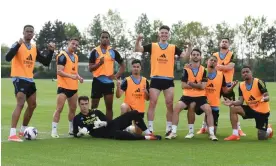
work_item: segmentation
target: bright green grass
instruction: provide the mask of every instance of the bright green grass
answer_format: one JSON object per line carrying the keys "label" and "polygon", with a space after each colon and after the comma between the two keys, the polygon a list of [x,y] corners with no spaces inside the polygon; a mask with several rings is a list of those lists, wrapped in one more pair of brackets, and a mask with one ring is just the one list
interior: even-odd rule
{"label": "bright green grass", "polygon": [[[51,139],[50,136],[52,116],[55,109],[56,89],[56,83],[49,80],[36,80],[37,92],[37,101],[38,105],[30,125],[36,127],[39,132],[39,140],[33,141],[26,141],[22,143],[7,142],[9,131],[11,118],[11,114],[15,106],[14,90],[10,79],[2,79],[2,93],[2,114],[1,122],[2,144],[2,165],[34,166],[43,165],[69,165],[75,166],[78,165],[97,165],[101,166],[106,165],[135,165],[139,166],[154,165],[164,166],[169,165],[248,165],[275,165],[276,161],[276,142],[274,138],[268,141],[257,141],[256,134],[255,124],[253,120],[241,121],[242,127],[247,136],[236,142],[226,142],[222,139],[232,133],[227,108],[223,106],[220,113],[218,137],[220,141],[216,142],[209,141],[206,135],[200,135],[191,140],[185,140],[184,137],[187,133],[187,127],[186,112],[181,113],[177,140],[147,141],[121,141],[87,138],[79,139],[67,138],[68,127],[67,114],[68,106],[65,107],[59,126],[59,132],[65,138],[55,139]],[[165,115],[166,111],[163,94],[161,94],[158,103],[154,124],[154,129],[157,134],[164,135],[165,125],[166,120]],[[270,122],[276,126],[276,116],[273,110],[276,110],[276,104],[275,91],[276,84],[268,83],[268,87],[271,98],[271,112]],[[91,85],[91,81],[80,85],[79,95],[90,95]],[[114,99],[114,117],[119,115],[119,107],[122,101],[121,99]],[[180,86],[180,82],[176,81],[175,96],[175,102],[179,99],[182,93]],[[196,130],[200,128],[203,117],[197,117],[196,124]],[[100,109],[104,110],[103,100],[101,102]],[[22,121],[21,117],[18,127],[20,127]]]}

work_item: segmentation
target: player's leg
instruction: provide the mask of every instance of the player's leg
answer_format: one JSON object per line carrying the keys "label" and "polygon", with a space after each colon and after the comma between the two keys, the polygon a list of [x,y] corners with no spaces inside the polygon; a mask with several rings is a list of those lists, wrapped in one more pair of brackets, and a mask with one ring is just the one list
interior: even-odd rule
{"label": "player's leg", "polygon": [[155,112],[155,110],[157,102],[159,96],[161,91],[157,89],[153,88],[150,88],[149,90],[150,100],[148,110],[147,116],[148,122],[148,126],[151,132],[153,132],[153,123]]}
{"label": "player's leg", "polygon": [[129,105],[125,103],[122,103],[120,107],[121,111],[121,115],[129,111],[131,111],[131,109]]}
{"label": "player's leg", "polygon": [[121,140],[161,140],[161,136],[155,135],[157,136],[152,135],[148,135],[144,136],[139,134],[130,133],[126,131],[116,130],[118,131],[114,131],[113,134],[112,133],[114,139]]}
{"label": "player's leg", "polygon": [[239,140],[240,138],[238,130],[238,124],[237,126],[238,119],[238,115],[242,116],[245,119],[249,119],[254,118],[254,115],[249,106],[245,106],[244,105],[240,106],[230,107],[230,119],[233,131],[232,135],[224,139],[224,140],[228,141],[235,140]]}
{"label": "player's leg", "polygon": [[263,114],[259,113],[256,112],[255,115],[256,128],[258,129],[257,136],[258,136],[258,140],[267,140],[268,138],[272,138],[273,134],[273,130],[271,126],[271,125],[268,124],[268,119],[270,115],[270,113]]}
{"label": "player's leg", "polygon": [[207,105],[207,101],[204,105],[203,103],[202,101],[202,103],[203,105],[199,104],[202,106],[200,106],[201,110],[203,110],[204,111],[206,116],[207,116],[207,123],[209,131],[209,136],[211,137],[209,137],[212,141],[216,141],[218,140],[215,135],[214,130],[214,120],[211,107],[208,103]]}
{"label": "player's leg", "polygon": [[172,127],[172,131],[169,135],[164,138],[169,139],[171,139],[176,138],[177,134],[176,136],[177,131],[177,127],[179,120],[179,115],[182,110],[186,108],[189,103],[186,104],[185,102],[189,102],[186,98],[188,97],[182,96],[180,100],[181,101],[178,101],[174,108],[173,112]]}
{"label": "player's leg", "polygon": [[214,120],[214,132],[216,136],[218,123],[219,115],[219,110],[213,110],[212,108],[212,113]]}
{"label": "player's leg", "polygon": [[70,97],[73,93],[73,96],[68,98],[67,101],[68,101],[69,109],[68,115],[69,127],[69,135],[73,135],[73,120],[75,116],[77,107],[77,103],[78,97],[77,91],[71,91],[71,93]]}
{"label": "player's leg", "polygon": [[208,131],[206,120],[207,122],[206,118],[207,119],[206,115],[204,115],[204,119],[202,123],[202,125],[200,129],[197,133],[198,134],[202,134],[207,133],[207,129]]}
{"label": "player's leg", "polygon": [[33,92],[29,97],[29,93],[27,96],[27,107],[25,111],[23,121],[19,134],[21,136],[23,136],[24,132],[24,131],[27,127],[30,121],[34,111],[37,105],[36,100],[36,92]]}
{"label": "player's leg", "polygon": [[103,95],[102,94],[102,88],[103,88],[105,87],[101,87],[101,85],[99,81],[97,79],[93,78],[91,92],[91,109],[95,109],[98,108],[100,100],[100,97],[101,99]]}
{"label": "player's leg", "polygon": [[167,111],[166,118],[167,118],[166,127],[166,136],[168,136],[172,129],[172,124],[173,108],[174,92],[174,87],[169,87],[171,88],[166,89],[163,91],[165,99]]}
{"label": "player's leg", "polygon": [[60,115],[63,110],[64,105],[66,100],[67,100],[67,95],[66,97],[67,92],[62,88],[58,88],[57,94],[58,92],[57,98],[56,109],[53,115],[52,126],[51,136],[54,138],[59,138],[58,131],[57,133],[58,124],[60,119]]}
{"label": "player's leg", "polygon": [[194,137],[194,130],[195,114],[196,104],[197,103],[194,102],[190,103],[190,104],[188,108],[187,115],[188,125],[188,129],[189,131],[188,134],[184,137],[187,138],[189,139]]}
{"label": "player's leg", "polygon": [[104,98],[106,109],[106,116],[108,120],[112,120],[113,118],[113,106],[114,90],[114,83],[112,82],[113,83],[109,83],[105,85],[103,92]]}
{"label": "player's leg", "polygon": [[26,91],[25,82],[19,79],[16,79],[13,83],[15,89],[16,105],[16,106],[12,114],[11,125],[10,133],[8,139],[10,141],[21,142],[24,141],[20,139],[16,134],[16,130],[17,124],[26,100]]}

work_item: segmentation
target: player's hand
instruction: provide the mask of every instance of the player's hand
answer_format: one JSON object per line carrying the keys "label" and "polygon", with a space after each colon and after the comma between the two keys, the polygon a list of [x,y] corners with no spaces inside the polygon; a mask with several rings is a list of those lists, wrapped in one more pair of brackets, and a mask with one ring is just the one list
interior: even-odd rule
{"label": "player's hand", "polygon": [[71,77],[72,79],[77,80],[79,79],[79,76],[75,74],[72,74]]}
{"label": "player's hand", "polygon": [[82,127],[78,127],[79,131],[79,133],[84,135],[88,135],[89,133],[88,129],[86,127],[80,128]]}
{"label": "player's hand", "polygon": [[100,62],[99,62],[101,66],[103,63],[104,65],[104,56],[100,58]]}
{"label": "player's hand", "polygon": [[188,63],[189,64],[185,64],[184,67],[184,68],[188,68],[192,69],[192,64]]}
{"label": "player's hand", "polygon": [[216,68],[217,70],[222,71],[224,66],[222,65],[217,65]]}
{"label": "player's hand", "polygon": [[83,79],[84,80],[78,73],[77,77],[78,75],[78,80],[81,82],[79,83],[83,83]]}
{"label": "player's hand", "polygon": [[233,105],[233,101],[229,100],[228,98],[224,98],[224,102],[223,100],[224,105],[228,106],[232,106]]}
{"label": "player's hand", "polygon": [[97,117],[95,118],[98,120],[94,121],[94,125],[93,129],[96,129],[107,126],[107,122],[103,121],[102,121]]}
{"label": "player's hand", "polygon": [[24,41],[21,37],[18,42],[21,46],[22,43],[24,43]]}
{"label": "player's hand", "polygon": [[55,43],[51,42],[48,44],[48,49],[52,51],[56,50],[55,49]]}
{"label": "player's hand", "polygon": [[138,41],[142,40],[144,36],[142,35],[144,34],[140,33],[137,38]]}

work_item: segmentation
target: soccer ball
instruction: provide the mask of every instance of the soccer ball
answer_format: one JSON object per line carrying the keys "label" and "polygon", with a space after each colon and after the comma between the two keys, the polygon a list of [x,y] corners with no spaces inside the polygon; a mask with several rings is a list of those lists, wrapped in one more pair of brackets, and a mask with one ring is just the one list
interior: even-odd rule
{"label": "soccer ball", "polygon": [[135,133],[135,126],[132,125],[128,127],[127,126],[126,131],[131,133]]}
{"label": "soccer ball", "polygon": [[27,127],[24,131],[24,136],[26,140],[35,140],[37,138],[38,132],[36,128],[34,127]]}

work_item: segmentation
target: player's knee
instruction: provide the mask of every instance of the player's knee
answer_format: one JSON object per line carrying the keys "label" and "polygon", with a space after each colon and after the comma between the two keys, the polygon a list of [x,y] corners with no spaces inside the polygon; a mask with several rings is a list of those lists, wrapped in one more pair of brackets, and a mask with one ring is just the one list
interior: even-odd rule
{"label": "player's knee", "polygon": [[32,102],[29,106],[31,110],[34,110],[37,106],[37,104],[35,100],[34,102]]}
{"label": "player's knee", "polygon": [[153,97],[151,98],[150,99],[150,103],[149,101],[150,106],[155,107],[157,103],[157,98]]}
{"label": "player's knee", "polygon": [[23,109],[24,105],[24,102],[18,102],[17,104],[17,108],[22,109]]}
{"label": "player's knee", "polygon": [[166,100],[166,103],[167,107],[172,107],[173,105],[173,100],[169,99],[170,100]]}
{"label": "player's knee", "polygon": [[258,140],[267,140],[268,138],[267,132],[264,130],[258,129],[258,134],[257,132],[258,138]]}

